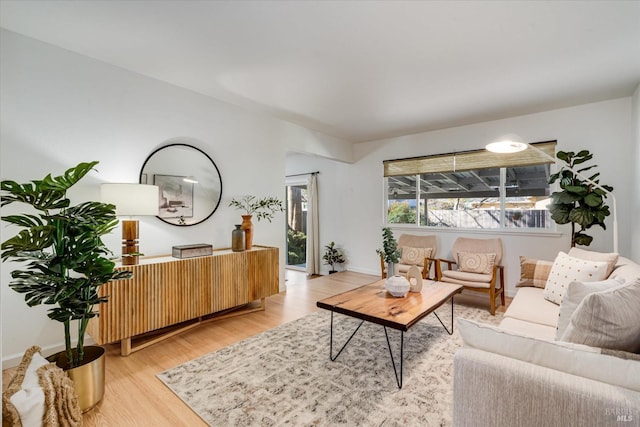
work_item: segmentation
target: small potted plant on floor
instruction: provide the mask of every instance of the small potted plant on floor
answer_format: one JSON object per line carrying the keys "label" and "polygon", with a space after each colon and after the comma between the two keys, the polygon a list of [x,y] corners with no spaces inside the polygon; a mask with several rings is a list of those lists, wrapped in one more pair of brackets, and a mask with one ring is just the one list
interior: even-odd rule
{"label": "small potted plant on floor", "polygon": [[[107,298],[98,296],[98,288],[108,281],[132,277],[130,271],[114,271],[115,263],[106,256],[112,254],[100,239],[118,224],[114,205],[91,201],[72,206],[66,191],[85,176],[99,162],[95,162],[81,163],[69,169],[61,176],[53,177],[49,174],[45,178],[22,184],[9,180],[1,181],[2,198],[1,207],[14,203],[23,203],[31,207],[28,213],[3,216],[2,220],[20,228],[19,233],[2,242],[2,262],[13,261],[23,263],[11,273],[12,280],[8,286],[15,291],[24,294],[27,305],[31,307],[41,304],[54,305],[48,312],[48,317],[64,324],[65,351],[49,357],[68,373],[74,382],[81,409],[86,410],[95,405],[102,397],[104,390],[104,348],[84,345],[84,339],[89,320],[98,314],[92,310],[94,305],[105,302]],[[72,321],[77,321],[78,341],[74,348],[71,341],[71,331]],[[92,363],[102,367],[102,377],[99,369],[93,368]],[[86,378],[96,373],[98,378]]]}
{"label": "small potted plant on floor", "polygon": [[251,220],[254,214],[258,221],[265,219],[271,222],[277,212],[284,211],[283,202],[277,198],[270,196],[259,199],[251,195],[247,195],[239,199],[233,198],[228,205],[245,212],[242,216],[243,219],[241,228],[245,231],[245,249],[249,250],[252,246],[253,234],[253,225]]}
{"label": "small potted plant on floor", "polygon": [[340,249],[336,247],[333,241],[329,243],[331,244],[325,246],[325,252],[322,257],[326,265],[330,265],[331,269],[329,272],[331,274],[336,272],[335,265],[338,264],[342,264],[346,262],[344,255]]}

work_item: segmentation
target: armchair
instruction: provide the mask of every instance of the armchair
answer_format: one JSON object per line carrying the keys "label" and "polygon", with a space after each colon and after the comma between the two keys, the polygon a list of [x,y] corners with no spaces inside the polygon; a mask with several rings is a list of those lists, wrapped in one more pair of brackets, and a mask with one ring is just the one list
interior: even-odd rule
{"label": "armchair", "polygon": [[[485,239],[461,238],[455,240],[452,250],[453,260],[440,259],[435,264],[436,280],[463,285],[464,289],[479,292],[488,293],[490,297],[490,309],[491,315],[495,315],[496,304],[495,299],[499,294],[502,306],[505,305],[504,267],[500,264],[503,256],[503,247],[501,238]],[[448,270],[442,270],[442,263],[447,264]],[[457,270],[452,269],[454,264],[459,265]],[[498,277],[500,282],[499,289],[497,286]]]}
{"label": "armchair", "polygon": [[[417,235],[401,234],[398,239],[398,247],[401,251],[400,262],[395,264],[396,274],[405,275],[413,265],[417,266],[421,271],[423,279],[427,279],[432,265],[438,260],[435,258],[437,251],[437,238],[433,235]],[[386,266],[383,258],[380,256],[381,276],[384,280],[387,276]]]}

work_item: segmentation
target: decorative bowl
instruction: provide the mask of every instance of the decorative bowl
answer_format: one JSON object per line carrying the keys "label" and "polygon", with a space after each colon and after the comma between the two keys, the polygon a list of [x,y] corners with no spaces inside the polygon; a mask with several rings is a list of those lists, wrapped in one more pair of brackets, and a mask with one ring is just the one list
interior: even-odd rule
{"label": "decorative bowl", "polygon": [[408,280],[400,275],[395,275],[386,279],[385,288],[392,296],[397,297],[404,297],[408,293],[410,288],[410,284]]}

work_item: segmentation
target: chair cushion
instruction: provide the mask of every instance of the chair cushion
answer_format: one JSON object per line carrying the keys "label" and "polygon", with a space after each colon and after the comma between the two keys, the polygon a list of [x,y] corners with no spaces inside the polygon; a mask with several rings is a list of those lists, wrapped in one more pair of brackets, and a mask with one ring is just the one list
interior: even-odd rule
{"label": "chair cushion", "polygon": [[604,279],[606,276],[608,263],[605,261],[590,261],[572,257],[563,252],[559,252],[552,266],[543,294],[546,299],[556,304],[560,304],[563,296],[569,284],[574,281],[596,281]]}
{"label": "chair cushion", "polygon": [[441,281],[446,282],[459,284],[464,286],[482,288],[488,289],[492,278],[492,274],[478,274],[452,270],[442,271],[442,276]]}
{"label": "chair cushion", "polygon": [[570,283],[562,299],[560,306],[557,329],[555,339],[560,339],[564,333],[574,312],[585,297],[590,293],[602,291],[618,286],[624,283],[624,279],[614,279],[616,278],[602,281],[590,282],[580,282],[576,281]]}
{"label": "chair cushion", "polygon": [[630,284],[625,284],[603,291],[592,293],[586,296],[575,311],[562,337],[562,341],[570,342],[611,349],[640,353],[640,293],[640,279]]}
{"label": "chair cushion", "polygon": [[496,257],[496,253],[482,253],[460,252],[458,254],[458,263],[459,271],[478,274],[492,274],[494,264]]}
{"label": "chair cushion", "polygon": [[401,254],[400,263],[402,264],[423,266],[425,258],[431,257],[432,252],[432,248],[418,248],[406,246],[401,248]]}
{"label": "chair cushion", "polygon": [[520,281],[516,283],[516,288],[521,287],[535,287],[544,289],[550,272],[553,265],[553,261],[540,260],[523,256],[520,256]]}

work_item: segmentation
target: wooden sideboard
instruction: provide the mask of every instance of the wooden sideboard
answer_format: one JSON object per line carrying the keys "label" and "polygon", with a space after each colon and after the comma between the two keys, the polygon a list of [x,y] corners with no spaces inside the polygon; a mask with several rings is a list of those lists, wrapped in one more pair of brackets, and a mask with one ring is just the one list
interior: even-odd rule
{"label": "wooden sideboard", "polygon": [[[229,249],[215,250],[212,255],[185,259],[174,258],[169,256],[141,258],[138,265],[126,266],[118,265],[116,269],[133,271],[132,279],[108,282],[100,287],[99,296],[108,296],[108,302],[94,306],[99,316],[92,318],[87,329],[90,336],[99,344],[121,341],[121,355],[127,355],[197,325],[206,320],[222,318],[214,314],[226,314],[229,309],[242,308],[255,301],[260,301],[259,307],[250,307],[232,314],[240,314],[265,309],[265,298],[279,292],[279,259],[278,248],[255,246],[249,251],[233,252]],[[132,338],[188,321],[193,321],[182,327],[151,338],[140,345],[132,347]]]}

